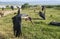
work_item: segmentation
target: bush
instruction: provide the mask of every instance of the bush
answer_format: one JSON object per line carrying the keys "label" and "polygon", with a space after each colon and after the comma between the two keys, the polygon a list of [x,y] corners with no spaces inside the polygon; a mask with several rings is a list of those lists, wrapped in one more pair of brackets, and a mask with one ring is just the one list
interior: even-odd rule
{"label": "bush", "polygon": [[8,5],[5,7],[8,8],[10,6]]}
{"label": "bush", "polygon": [[8,4],[6,7],[7,9],[10,8]]}
{"label": "bush", "polygon": [[47,5],[46,8],[53,8],[54,6]]}
{"label": "bush", "polygon": [[27,8],[31,7],[30,6],[28,3],[24,3],[26,4],[22,5],[21,9],[22,7],[22,9]]}

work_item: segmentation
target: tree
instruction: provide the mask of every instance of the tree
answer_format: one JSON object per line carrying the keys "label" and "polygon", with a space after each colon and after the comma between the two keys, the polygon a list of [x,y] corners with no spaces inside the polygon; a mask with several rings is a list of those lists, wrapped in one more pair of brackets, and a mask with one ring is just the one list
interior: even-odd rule
{"label": "tree", "polygon": [[28,3],[24,3],[26,4],[22,5],[21,9],[22,7],[22,9],[27,8],[29,8],[30,5]]}
{"label": "tree", "polygon": [[6,8],[9,8],[9,5],[7,5]]}

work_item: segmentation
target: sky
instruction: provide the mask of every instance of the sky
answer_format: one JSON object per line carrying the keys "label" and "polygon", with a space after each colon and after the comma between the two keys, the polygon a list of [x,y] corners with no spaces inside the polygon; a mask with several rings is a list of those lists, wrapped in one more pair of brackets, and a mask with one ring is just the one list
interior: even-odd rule
{"label": "sky", "polygon": [[24,2],[26,2],[31,3],[29,2],[37,3],[48,4],[60,4],[60,0],[0,0],[2,2],[12,2],[17,1],[20,2],[18,1]]}
{"label": "sky", "polygon": [[0,0],[0,1],[7,2],[5,1],[9,2],[14,1],[19,1],[28,2],[32,2],[43,1],[52,1],[50,2],[55,1],[60,1],[60,0]]}

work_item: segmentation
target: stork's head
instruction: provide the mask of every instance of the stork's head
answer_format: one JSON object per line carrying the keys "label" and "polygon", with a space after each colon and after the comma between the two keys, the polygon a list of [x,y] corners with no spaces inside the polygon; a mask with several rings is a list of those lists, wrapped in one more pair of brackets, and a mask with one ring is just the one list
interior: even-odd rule
{"label": "stork's head", "polygon": [[21,8],[20,6],[18,9],[18,14],[20,14],[22,9]]}

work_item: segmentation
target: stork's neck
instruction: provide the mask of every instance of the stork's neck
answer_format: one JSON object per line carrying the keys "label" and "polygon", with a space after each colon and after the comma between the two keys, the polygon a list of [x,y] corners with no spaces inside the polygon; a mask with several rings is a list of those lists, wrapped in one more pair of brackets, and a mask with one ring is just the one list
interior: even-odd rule
{"label": "stork's neck", "polygon": [[20,8],[18,8],[18,14],[20,14]]}

